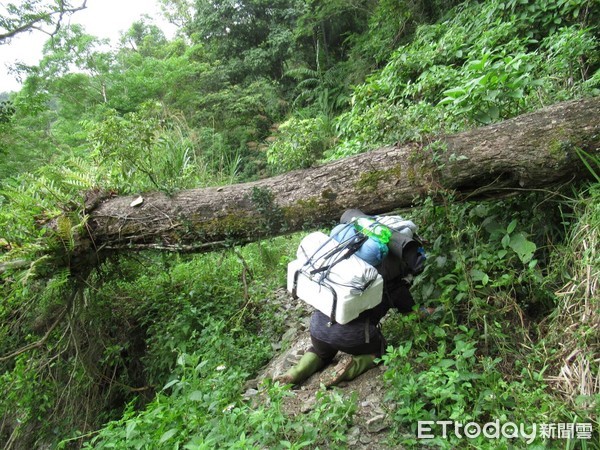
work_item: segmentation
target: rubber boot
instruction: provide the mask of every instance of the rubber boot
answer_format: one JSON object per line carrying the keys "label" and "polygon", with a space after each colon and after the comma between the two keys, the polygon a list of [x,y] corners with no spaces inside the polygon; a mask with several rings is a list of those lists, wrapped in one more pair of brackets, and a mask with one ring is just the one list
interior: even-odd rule
{"label": "rubber boot", "polygon": [[354,356],[346,355],[342,358],[338,364],[329,371],[321,378],[321,382],[327,387],[331,387],[343,381],[350,381],[372,368],[375,367],[374,361],[376,357],[373,355],[368,354],[364,355],[358,355]]}
{"label": "rubber boot", "polygon": [[286,373],[276,378],[275,381],[279,381],[282,384],[292,384],[296,385],[301,383],[321,368],[322,368],[324,364],[317,354],[310,352],[306,352],[297,364],[289,369]]}

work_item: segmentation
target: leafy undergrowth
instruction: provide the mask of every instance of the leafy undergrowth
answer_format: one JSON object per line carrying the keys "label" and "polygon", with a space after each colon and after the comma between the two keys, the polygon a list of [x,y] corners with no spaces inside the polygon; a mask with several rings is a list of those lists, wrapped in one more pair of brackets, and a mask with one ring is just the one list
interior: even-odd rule
{"label": "leafy undergrowth", "polygon": [[464,2],[448,11],[445,18],[435,23],[419,25],[410,39],[395,49],[383,67],[369,75],[364,82],[352,90],[352,107],[333,118],[318,115],[309,119],[301,116],[288,119],[280,139],[271,146],[269,152],[278,165],[289,168],[303,167],[320,158],[330,161],[398,142],[427,142],[437,134],[452,133],[504,120],[564,100],[598,94],[600,85],[598,30],[592,22],[597,11],[585,1],[495,1]]}
{"label": "leafy undergrowth", "polygon": [[[390,368],[384,375],[389,385],[389,398],[400,405],[393,416],[399,425],[410,428],[416,436],[419,421],[453,421],[464,425],[472,421],[482,425],[491,422],[524,424],[529,433],[537,426],[536,439],[508,438],[492,440],[482,434],[471,439],[459,438],[452,432],[442,438],[440,426],[429,444],[442,448],[551,448],[593,448],[597,441],[599,385],[598,358],[600,351],[597,338],[599,321],[597,283],[600,267],[595,249],[599,228],[598,189],[597,184],[570,201],[550,193],[495,203],[439,207],[428,210],[435,217],[425,236],[438,236],[432,245],[427,272],[416,281],[413,291],[423,303],[441,307],[440,320],[423,322],[407,315],[386,324],[395,344],[383,359]],[[587,434],[554,434],[555,439],[547,439],[541,431],[546,424],[587,424],[596,432],[587,439]],[[397,443],[417,445],[419,440],[402,435]],[[427,206],[422,220],[427,223]],[[510,219],[503,213],[507,210],[512,212]]]}
{"label": "leafy undergrowth", "polygon": [[[0,253],[8,267],[0,280],[0,436],[6,449],[46,447],[153,448],[345,448],[359,404],[349,395],[319,392],[316,405],[308,414],[291,415],[282,406],[288,390],[266,383],[267,402],[253,405],[241,399],[243,385],[270,359],[287,323],[269,299],[284,283],[285,271],[301,235],[289,236],[207,255],[173,256],[145,253],[112,257],[84,280],[55,268],[47,255],[60,248],[67,255],[86,226],[82,191],[130,193],[152,189],[170,193],[185,188],[229,183],[263,174],[264,164],[287,169],[308,166],[316,161],[337,159],[397,141],[428,141],[430,136],[503,120],[553,103],[599,94],[598,7],[590,0],[490,1],[482,2],[378,2],[364,35],[347,38],[355,54],[375,49],[377,66],[359,69],[369,76],[350,91],[337,75],[357,69],[347,60],[315,72],[312,103],[289,111],[268,151],[248,156],[242,149],[265,134],[285,103],[268,80],[235,87],[223,77],[223,92],[185,82],[216,74],[221,86],[222,66],[198,67],[202,43],[187,49],[180,39],[182,72],[149,71],[173,82],[175,102],[146,97],[104,105],[84,102],[71,112],[42,105],[74,105],[62,93],[70,78],[51,75],[47,91],[35,96],[34,77],[3,118],[0,152],[10,151],[14,161],[0,163]],[[592,423],[593,439],[546,439],[538,435],[531,445],[541,448],[590,448],[598,435],[599,356],[598,339],[598,268],[599,190],[598,185],[524,194],[504,200],[458,203],[451,192],[434,193],[408,212],[429,242],[427,270],[415,280],[413,292],[420,305],[442,307],[430,322],[411,316],[391,316],[384,325],[391,346],[384,360],[388,401],[395,406],[386,438],[390,447],[495,448],[528,447],[523,439],[443,438],[417,439],[418,421],[546,423]],[[116,91],[149,91],[150,79],[124,76],[124,81],[137,80],[133,90],[114,81]],[[417,9],[431,4],[447,15],[435,24]],[[398,27],[387,19],[406,6],[406,17]],[[34,174],[7,177],[34,163],[41,166]],[[57,220],[58,236],[50,237],[42,225]],[[598,160],[582,154],[591,172],[598,173]],[[319,40],[329,35],[313,29]],[[70,82],[86,79],[82,72]],[[223,116],[215,126],[215,112]]]}
{"label": "leafy undergrowth", "polygon": [[[318,392],[317,404],[306,414],[289,414],[283,406],[289,390],[266,383],[267,401],[252,405],[243,398],[244,386],[273,355],[273,346],[286,330],[286,318],[269,299],[284,283],[286,268],[302,235],[296,234],[216,253],[194,256],[171,256],[148,253],[109,260],[81,287],[60,272],[49,280],[30,280],[24,289],[13,283],[0,286],[5,299],[2,315],[14,319],[2,328],[5,348],[18,348],[23,340],[31,345],[31,352],[18,355],[0,378],[4,397],[0,409],[2,439],[31,446],[51,443],[59,447],[120,448],[345,448],[360,404],[345,392]],[[527,448],[526,439],[467,439],[451,435],[427,440],[418,439],[418,421],[492,422],[533,424],[591,424],[598,431],[598,259],[596,251],[600,226],[599,189],[598,184],[570,190],[531,193],[498,201],[456,203],[451,193],[439,193],[436,203],[429,198],[406,214],[420,225],[420,233],[427,241],[428,262],[425,271],[415,280],[412,291],[419,304],[442,308],[427,322],[412,315],[393,315],[383,324],[390,346],[384,359],[387,400],[394,404],[385,438],[378,441],[388,446],[459,448]],[[531,445],[541,448],[593,448],[591,439],[546,439],[539,433]],[[65,327],[53,327],[57,318],[67,317]],[[37,340],[41,329],[48,333],[44,341]]]}
{"label": "leafy undergrowth", "polygon": [[[544,438],[540,424],[590,423],[597,434],[598,367],[598,297],[596,287],[599,270],[595,248],[600,220],[597,185],[568,200],[556,193],[533,194],[500,202],[454,204],[449,196],[446,206],[427,203],[411,212],[422,227],[422,235],[430,240],[427,269],[415,282],[413,291],[420,304],[443,308],[427,321],[416,315],[392,315],[383,325],[390,345],[383,359],[387,401],[396,406],[389,412],[390,425],[378,439],[382,445],[401,448],[593,448],[593,439]],[[157,382],[157,394],[142,409],[132,400],[121,418],[92,433],[63,440],[63,445],[86,441],[85,448],[345,448],[359,405],[351,383],[333,391],[315,390],[316,402],[305,414],[292,413],[284,407],[291,391],[267,381],[262,386],[264,402],[250,402],[242,395],[246,381],[255,374],[271,354],[271,344],[284,330],[284,317],[269,309],[268,290],[283,283],[282,276],[273,283],[266,282],[272,270],[283,274],[295,245],[276,241],[259,246],[270,251],[270,267],[252,245],[219,261],[216,255],[174,263],[164,274],[181,292],[161,306],[156,306],[164,291],[143,305],[159,309],[144,312],[156,322],[149,329],[145,366],[171,375]],[[418,438],[418,421],[446,421],[463,423],[523,423],[528,433],[537,425],[537,434],[532,437],[466,438],[450,434],[425,440]],[[231,292],[231,279],[223,279],[222,292],[205,293],[212,301],[192,301],[204,277],[222,276],[224,269],[240,281],[242,257],[253,277],[246,287],[253,300],[244,304],[244,292]],[[131,287],[149,293],[148,278],[132,278]],[[208,267],[218,264],[220,270],[206,273]],[[504,212],[508,209],[514,212],[509,219]]]}

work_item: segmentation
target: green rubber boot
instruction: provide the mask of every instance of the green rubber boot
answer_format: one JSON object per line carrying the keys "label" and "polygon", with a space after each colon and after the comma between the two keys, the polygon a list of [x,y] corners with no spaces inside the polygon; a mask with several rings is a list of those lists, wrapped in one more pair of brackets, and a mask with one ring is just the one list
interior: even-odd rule
{"label": "green rubber boot", "polygon": [[301,383],[321,368],[322,368],[324,364],[317,354],[310,352],[306,352],[297,364],[289,369],[286,373],[274,379],[281,384],[292,384],[296,385]]}
{"label": "green rubber boot", "polygon": [[368,354],[366,355],[359,355],[353,356],[347,355],[343,356],[336,366],[324,373],[320,381],[327,387],[333,386],[343,381],[350,381],[372,368],[376,366],[374,362],[376,356]]}

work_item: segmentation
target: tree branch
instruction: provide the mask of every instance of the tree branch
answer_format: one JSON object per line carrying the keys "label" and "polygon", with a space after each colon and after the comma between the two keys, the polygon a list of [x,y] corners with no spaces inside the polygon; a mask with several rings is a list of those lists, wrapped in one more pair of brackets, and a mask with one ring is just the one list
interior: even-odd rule
{"label": "tree branch", "polygon": [[67,304],[59,314],[53,323],[47,331],[42,338],[35,342],[27,345],[11,353],[0,358],[0,363],[14,358],[19,355],[31,350],[41,347],[47,340],[50,336],[52,332],[58,325],[65,315],[71,305],[77,294],[81,286],[77,285],[74,289],[70,298]]}
{"label": "tree branch", "polygon": [[[27,31],[38,30],[43,32],[53,37],[60,29],[65,15],[70,15],[76,12],[87,8],[87,0],[83,0],[82,4],[71,8],[65,0],[60,0],[58,7],[53,10],[45,11],[38,13],[37,17],[33,17],[28,21],[17,26],[13,29],[0,34],[0,45],[19,34]],[[52,23],[53,18],[57,18],[53,32],[49,32],[40,27],[40,23]]]}

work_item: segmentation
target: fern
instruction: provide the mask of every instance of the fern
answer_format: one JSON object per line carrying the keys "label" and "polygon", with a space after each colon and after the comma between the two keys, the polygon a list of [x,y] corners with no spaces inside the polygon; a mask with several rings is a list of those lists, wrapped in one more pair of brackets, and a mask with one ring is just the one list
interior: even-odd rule
{"label": "fern", "polygon": [[0,192],[0,227],[3,231],[2,237],[8,244],[11,251],[2,258],[8,260],[16,257],[34,260],[39,254],[39,250],[45,250],[57,244],[56,239],[48,239],[47,223],[56,218],[56,236],[65,250],[72,251],[75,245],[75,237],[85,218],[77,218],[82,208],[81,193],[98,184],[99,170],[81,158],[71,156],[59,166],[46,166],[33,173],[24,173],[12,179],[4,180]]}
{"label": "fern", "polygon": [[96,183],[95,176],[89,173],[84,173],[76,171],[70,168],[65,167],[60,170],[60,174],[64,177],[62,182],[66,186],[75,188],[80,189],[89,189],[93,187]]}
{"label": "fern", "polygon": [[87,161],[79,157],[71,157],[63,167],[57,170],[56,174],[61,176],[61,181],[65,187],[71,187],[77,189],[90,189],[96,185],[97,185],[99,172],[96,167],[90,165],[89,161]]}
{"label": "fern", "polygon": [[340,69],[335,67],[325,70],[314,70],[307,67],[297,67],[286,72],[286,75],[298,81],[295,89],[297,93],[293,101],[294,107],[309,106],[315,105],[321,114],[332,115],[334,111],[347,104],[349,97],[344,91],[344,85],[341,74]]}
{"label": "fern", "polygon": [[315,70],[311,69],[307,67],[299,67],[292,69],[288,70],[284,75],[292,78],[298,81],[306,79],[319,79],[320,77],[319,73]]}
{"label": "fern", "polygon": [[73,231],[73,226],[71,221],[69,217],[65,216],[59,216],[57,220],[57,229],[56,231],[58,236],[66,247],[72,250],[74,246]]}

